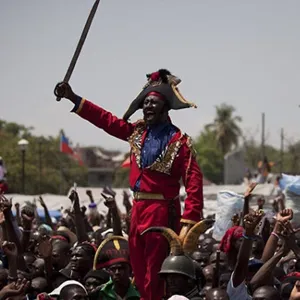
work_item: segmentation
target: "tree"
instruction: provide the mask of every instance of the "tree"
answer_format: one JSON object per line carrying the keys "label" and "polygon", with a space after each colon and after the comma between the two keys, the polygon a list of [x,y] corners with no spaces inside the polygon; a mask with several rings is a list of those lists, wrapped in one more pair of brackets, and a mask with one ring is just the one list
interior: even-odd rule
{"label": "tree", "polygon": [[[66,193],[75,181],[79,185],[86,185],[87,181],[87,171],[85,167],[79,166],[78,162],[67,155],[59,151],[59,136],[55,137],[37,137],[32,134],[32,129],[16,123],[11,123],[0,120],[0,137],[1,141],[0,146],[0,154],[3,158],[8,171],[8,184],[10,193],[17,193],[21,192],[21,155],[17,144],[20,138],[26,138],[29,142],[29,146],[26,152],[25,170],[26,180],[25,192],[28,194],[36,194],[40,191],[43,193]],[[42,164],[41,173],[40,177],[39,161],[40,155]]]}
{"label": "tree", "polygon": [[215,131],[209,130],[207,127],[199,136],[195,141],[195,148],[197,152],[197,160],[200,166],[204,176],[206,178],[212,182],[217,184],[222,182],[223,178],[223,170],[224,164],[223,155],[217,142],[216,135]]}
{"label": "tree", "polygon": [[238,125],[242,120],[240,116],[234,116],[235,108],[232,106],[224,103],[219,106],[216,106],[216,116],[213,123],[206,125],[206,128],[215,132],[215,136],[217,141],[220,146],[223,156],[232,149],[233,146],[237,146],[239,138],[243,132]]}

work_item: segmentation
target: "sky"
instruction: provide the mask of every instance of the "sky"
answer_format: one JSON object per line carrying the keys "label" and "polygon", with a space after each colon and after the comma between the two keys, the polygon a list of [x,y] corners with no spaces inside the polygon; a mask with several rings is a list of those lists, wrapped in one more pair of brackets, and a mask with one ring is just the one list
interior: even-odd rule
{"label": "sky", "polygon": [[[298,140],[300,133],[299,119],[300,41],[300,1],[294,0],[184,0],[101,0],[97,13],[70,82],[73,91],[121,117],[130,103],[140,91],[146,80],[145,74],[165,67],[182,79],[180,90],[187,99],[197,104],[198,108],[170,112],[173,123],[194,138],[199,134],[204,125],[213,121],[215,114],[215,106],[225,102],[236,107],[236,114],[244,118],[240,127],[260,141],[261,113],[265,111],[266,121],[267,143],[280,147],[280,128],[284,128],[288,140]],[[72,105],[67,99],[56,103],[53,90],[57,82],[63,79],[94,0],[0,0],[0,118],[34,127],[36,135],[57,135],[62,128],[74,144],[78,143],[82,146],[97,145],[109,149],[128,150],[128,145],[111,136],[70,112]],[[133,121],[141,116],[140,112],[131,117]]]}

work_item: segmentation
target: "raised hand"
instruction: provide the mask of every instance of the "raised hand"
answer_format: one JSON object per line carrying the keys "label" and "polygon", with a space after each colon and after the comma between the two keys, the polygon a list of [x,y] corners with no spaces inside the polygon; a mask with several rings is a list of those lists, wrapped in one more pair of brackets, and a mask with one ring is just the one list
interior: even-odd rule
{"label": "raised hand", "polygon": [[21,216],[22,222],[25,228],[31,227],[31,225],[33,221],[35,216],[34,217],[34,212],[31,206],[25,206],[21,211]]}
{"label": "raised hand", "polygon": [[105,194],[101,193],[102,196],[105,200],[104,204],[106,204],[104,205],[110,209],[116,208],[116,203],[115,198],[114,198],[110,196],[106,196]]}
{"label": "raised hand", "polygon": [[46,207],[46,205],[42,197],[43,196],[39,196],[38,200],[40,204],[42,207]]}
{"label": "raised hand", "polygon": [[89,195],[87,196],[92,197],[92,191],[90,190],[86,190],[86,195]]}
{"label": "raised hand", "polygon": [[1,300],[2,298],[4,299],[18,296],[25,295],[26,290],[28,289],[30,285],[30,281],[28,281],[25,279],[19,279],[15,282],[13,282],[5,286],[0,292],[1,296],[2,294]]}
{"label": "raised hand", "polygon": [[55,93],[55,95],[61,98],[66,98],[72,101],[73,101],[76,96],[71,87],[68,83],[64,82],[61,82],[56,85],[54,93]]}
{"label": "raised hand", "polygon": [[12,202],[10,198],[10,200],[6,198],[2,193],[0,196],[0,210],[4,212],[4,213],[10,211],[12,206]]}
{"label": "raised hand", "polygon": [[38,251],[39,255],[43,258],[49,258],[52,254],[52,244],[50,239],[51,238],[47,236],[43,236],[39,239],[38,243],[37,248],[38,246]]}
{"label": "raised hand", "polygon": [[293,210],[291,209],[285,209],[281,211],[277,214],[276,218],[277,222],[280,222],[284,224],[288,222],[293,219]]}
{"label": "raised hand", "polygon": [[247,198],[251,195],[252,191],[254,190],[257,185],[257,184],[256,182],[252,182],[248,187],[244,194],[244,197]]}
{"label": "raised hand", "polygon": [[2,248],[5,254],[9,257],[17,257],[18,253],[17,248],[15,244],[16,243],[5,241],[4,241],[2,245]]}
{"label": "raised hand", "polygon": [[264,214],[265,213],[261,210],[258,210],[253,213],[247,214],[244,218],[244,222],[245,234],[248,236],[250,236],[254,234],[256,226],[258,225]]}
{"label": "raised hand", "polygon": [[239,214],[235,214],[231,219],[231,221],[232,221],[234,226],[238,226],[240,223],[240,215]]}

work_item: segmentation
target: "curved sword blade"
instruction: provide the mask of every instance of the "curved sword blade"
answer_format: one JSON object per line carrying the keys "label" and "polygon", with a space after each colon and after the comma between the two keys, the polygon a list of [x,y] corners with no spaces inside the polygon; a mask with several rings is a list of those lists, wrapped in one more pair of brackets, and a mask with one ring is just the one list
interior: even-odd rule
{"label": "curved sword blade", "polygon": [[[69,82],[70,79],[78,59],[83,46],[87,36],[94,17],[96,13],[100,0],[96,0],[91,10],[85,25],[73,56],[65,76],[63,82]],[[62,99],[58,96],[55,100],[59,101]]]}

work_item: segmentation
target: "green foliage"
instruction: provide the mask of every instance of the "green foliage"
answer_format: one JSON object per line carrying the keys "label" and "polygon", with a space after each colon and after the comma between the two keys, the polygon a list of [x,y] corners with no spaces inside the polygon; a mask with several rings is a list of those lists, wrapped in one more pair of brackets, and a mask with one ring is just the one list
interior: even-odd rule
{"label": "green foliage", "polygon": [[[55,137],[37,137],[32,134],[33,128],[27,128],[16,123],[11,123],[0,120],[0,154],[3,158],[8,172],[9,193],[21,193],[22,167],[21,152],[18,147],[18,142],[21,138],[25,138],[29,143],[25,157],[25,194],[52,193],[66,193],[74,181],[79,185],[87,185],[87,172],[86,168],[79,166],[77,161],[65,154],[59,152],[59,136]],[[40,160],[41,162],[41,171],[40,168]]]}
{"label": "green foliage", "polygon": [[219,146],[218,145],[215,132],[206,128],[200,135],[196,140],[194,145],[197,152],[197,160],[205,177],[206,178],[214,183],[218,183],[222,182],[223,176],[223,165],[224,167],[223,156]]}
{"label": "green foliage", "polygon": [[238,125],[242,120],[240,116],[234,116],[235,108],[232,106],[224,103],[219,106],[216,106],[216,116],[213,123],[206,125],[207,129],[215,132],[215,138],[221,149],[223,156],[230,151],[233,147],[238,145],[239,138],[243,132]]}

